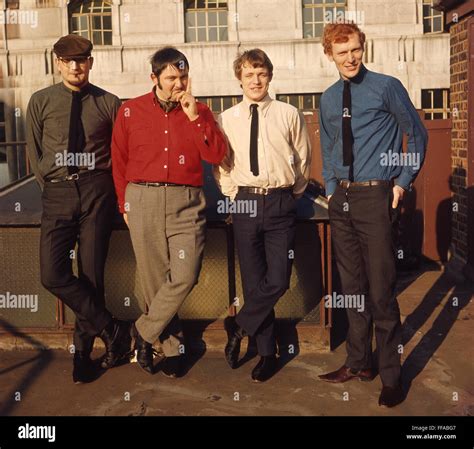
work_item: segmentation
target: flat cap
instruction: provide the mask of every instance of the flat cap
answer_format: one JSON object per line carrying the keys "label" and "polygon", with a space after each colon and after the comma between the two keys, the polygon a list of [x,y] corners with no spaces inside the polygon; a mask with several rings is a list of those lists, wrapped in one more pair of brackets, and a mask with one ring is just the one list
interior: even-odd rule
{"label": "flat cap", "polygon": [[60,38],[54,45],[53,48],[54,53],[59,57],[78,58],[87,57],[91,55],[91,51],[93,47],[92,42],[85,38],[76,34],[70,34]]}

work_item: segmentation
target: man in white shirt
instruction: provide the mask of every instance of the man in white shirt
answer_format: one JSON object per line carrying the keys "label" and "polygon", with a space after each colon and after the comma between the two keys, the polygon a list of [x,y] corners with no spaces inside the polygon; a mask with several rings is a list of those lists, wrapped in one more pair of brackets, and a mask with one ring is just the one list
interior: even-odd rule
{"label": "man in white shirt", "polygon": [[242,337],[255,336],[260,359],[252,374],[252,379],[257,382],[267,381],[277,370],[274,306],[289,286],[294,249],[294,241],[296,226],[296,201],[305,190],[309,177],[311,149],[304,119],[295,107],[273,99],[267,94],[273,73],[273,66],[267,55],[259,48],[243,52],[234,62],[234,72],[243,90],[243,101],[219,115],[219,121],[229,141],[229,154],[214,172],[217,182],[223,193],[238,204],[232,217],[239,257],[245,303],[235,318],[229,318],[225,321],[229,339],[225,349],[226,360],[233,369],[237,367]]}

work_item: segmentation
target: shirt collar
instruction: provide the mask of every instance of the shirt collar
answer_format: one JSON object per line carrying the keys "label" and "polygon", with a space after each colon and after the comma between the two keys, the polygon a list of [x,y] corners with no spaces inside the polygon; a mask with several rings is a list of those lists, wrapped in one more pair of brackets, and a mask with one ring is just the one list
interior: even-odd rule
{"label": "shirt collar", "polygon": [[[92,85],[89,82],[79,91],[81,93],[81,97],[84,98],[90,93]],[[77,91],[74,91],[66,86],[64,83],[64,82],[61,81],[60,86],[61,84],[62,91],[66,93],[71,95],[75,92],[79,92]]]}
{"label": "shirt collar", "polygon": [[251,112],[250,105],[253,104],[258,104],[260,110],[262,114],[266,117],[267,114],[271,104],[274,100],[267,94],[262,100],[258,102],[252,101],[248,99],[244,96],[242,101],[241,104],[241,108],[243,108],[244,112],[247,112],[247,117],[251,117]]}
{"label": "shirt collar", "polygon": [[[354,77],[349,80],[351,84],[352,83],[357,84],[361,84],[365,77],[368,71],[368,70],[362,63],[358,74]],[[343,86],[345,80],[341,77],[340,78],[340,85]]]}
{"label": "shirt collar", "polygon": [[[154,85],[149,95],[154,106],[158,106],[159,108],[163,110],[160,105],[160,101],[165,101],[160,99],[159,99],[156,93],[156,85]],[[176,102],[178,103],[176,107],[169,112],[172,112],[181,108],[181,106],[180,102]]]}

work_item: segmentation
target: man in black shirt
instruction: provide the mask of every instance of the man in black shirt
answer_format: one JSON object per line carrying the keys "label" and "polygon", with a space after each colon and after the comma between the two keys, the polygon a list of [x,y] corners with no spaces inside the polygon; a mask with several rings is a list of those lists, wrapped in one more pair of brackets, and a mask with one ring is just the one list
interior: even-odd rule
{"label": "man in black shirt", "polygon": [[[110,144],[113,124],[120,102],[117,97],[89,83],[89,72],[93,64],[91,55],[92,43],[83,37],[73,34],[60,38],[54,46],[57,67],[62,77],[62,82],[36,92],[30,99],[27,114],[27,136],[28,154],[33,172],[42,189],[43,212],[41,226],[40,249],[41,281],[44,287],[60,299],[75,312],[73,381],[78,383],[91,381],[94,377],[94,370],[90,357],[95,337],[99,336],[105,344],[106,353],[101,362],[102,368],[111,368],[130,352],[129,326],[124,322],[115,319],[105,307],[104,290],[104,269],[112,227],[112,221],[116,207],[116,199],[111,172]],[[72,260],[76,258],[75,245],[77,244],[78,277],[73,274]]]}

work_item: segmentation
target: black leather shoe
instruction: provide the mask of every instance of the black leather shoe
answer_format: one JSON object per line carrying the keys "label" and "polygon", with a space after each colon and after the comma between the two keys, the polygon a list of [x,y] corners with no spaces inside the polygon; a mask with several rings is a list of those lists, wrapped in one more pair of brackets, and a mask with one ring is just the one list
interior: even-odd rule
{"label": "black leather shoe", "polygon": [[179,378],[182,374],[182,356],[175,356],[171,357],[166,357],[164,361],[161,364],[161,371],[164,376],[171,378]]}
{"label": "black leather shoe", "polygon": [[153,357],[153,350],[152,345],[142,338],[136,328],[135,324],[133,324],[131,330],[131,335],[134,340],[134,350],[136,350],[136,356],[139,367],[149,374],[154,374]]}
{"label": "black leather shoe", "polygon": [[78,384],[83,383],[88,383],[93,381],[95,376],[95,371],[93,363],[88,352],[82,351],[77,351],[74,353],[73,364],[73,371],[72,375],[74,383]]}
{"label": "black leather shoe", "polygon": [[400,384],[395,387],[383,386],[379,399],[379,406],[383,406],[389,408],[394,407],[404,401],[405,397],[403,390]]}
{"label": "black leather shoe", "polygon": [[106,348],[106,352],[101,362],[101,367],[104,369],[108,369],[113,367],[130,355],[131,347],[130,324],[126,322],[115,319],[113,319],[104,329],[99,336],[103,341]]}
{"label": "black leather shoe", "polygon": [[252,371],[251,376],[252,380],[256,382],[264,382],[272,377],[275,373],[277,368],[278,362],[276,356],[272,355],[274,356],[269,356],[261,357],[260,360]]}
{"label": "black leather shoe", "polygon": [[228,341],[225,348],[225,357],[227,362],[232,369],[237,368],[239,356],[240,351],[241,341],[247,334],[243,329],[239,327],[235,321],[235,317],[227,317],[225,321],[225,326],[227,333],[228,337]]}

